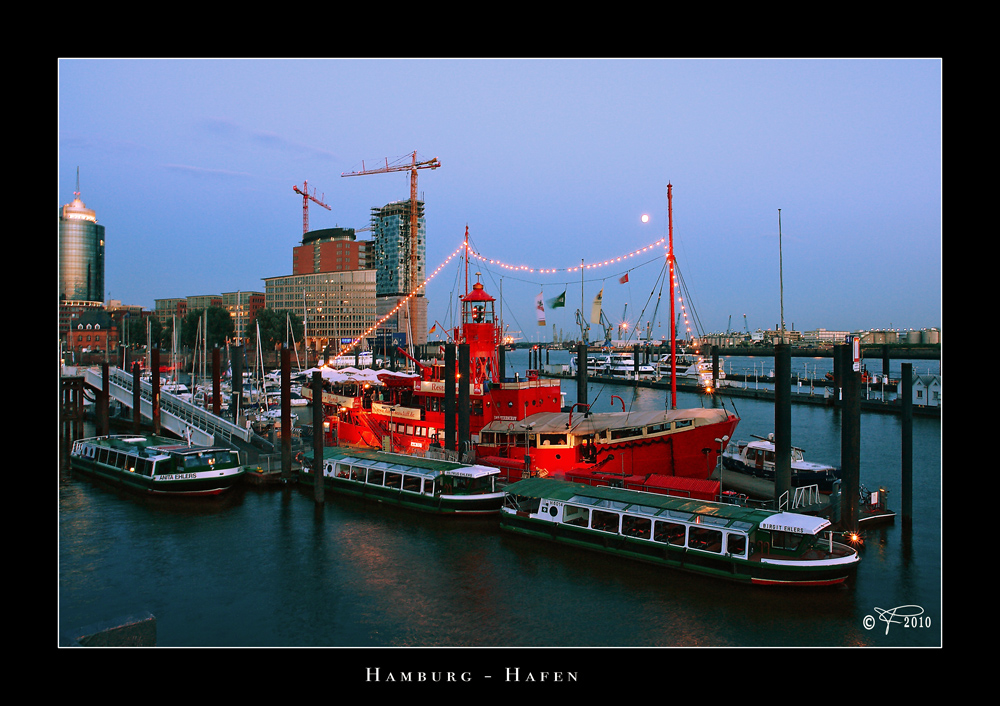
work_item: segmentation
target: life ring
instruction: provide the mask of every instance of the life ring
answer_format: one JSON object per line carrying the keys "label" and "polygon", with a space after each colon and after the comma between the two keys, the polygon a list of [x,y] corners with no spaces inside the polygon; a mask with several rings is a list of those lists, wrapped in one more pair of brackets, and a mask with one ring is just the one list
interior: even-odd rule
{"label": "life ring", "polygon": [[299,451],[295,456],[294,459],[297,463],[301,464],[303,460],[304,457],[303,452]]}

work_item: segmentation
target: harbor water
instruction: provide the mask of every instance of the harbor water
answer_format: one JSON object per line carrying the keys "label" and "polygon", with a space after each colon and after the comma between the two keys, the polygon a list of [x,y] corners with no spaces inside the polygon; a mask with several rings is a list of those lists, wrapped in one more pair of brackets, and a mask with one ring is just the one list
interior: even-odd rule
{"label": "harbor water", "polygon": [[[916,416],[913,421],[913,525],[901,521],[901,421],[897,415],[865,413],[861,420],[861,482],[870,489],[887,488],[895,523],[866,530],[856,584],[836,589],[784,589],[749,587],[499,533],[497,518],[436,517],[327,494],[324,503],[316,504],[311,487],[244,485],[217,499],[184,501],[143,499],[74,475],[66,463],[65,440],[59,457],[58,620],[60,646],[85,627],[147,612],[155,616],[156,644],[161,647],[294,647],[389,648],[388,664],[404,660],[408,648],[940,647],[943,643],[941,509],[941,419]],[[840,412],[834,407],[792,405],[792,442],[805,450],[807,460],[840,464]],[[664,409],[664,390],[592,385],[588,395],[596,411],[612,411],[612,394],[622,397],[627,410]],[[760,399],[735,399],[739,439],[774,431],[774,405]],[[721,403],[693,393],[678,393],[678,408]],[[527,352],[508,353],[509,371],[527,369]],[[466,669],[477,669],[476,651],[457,658]],[[567,404],[576,401],[575,381],[563,381]],[[310,423],[309,408],[295,408],[300,423]],[[545,662],[553,656],[529,651],[527,660]],[[914,361],[914,371],[921,372],[936,361]]]}

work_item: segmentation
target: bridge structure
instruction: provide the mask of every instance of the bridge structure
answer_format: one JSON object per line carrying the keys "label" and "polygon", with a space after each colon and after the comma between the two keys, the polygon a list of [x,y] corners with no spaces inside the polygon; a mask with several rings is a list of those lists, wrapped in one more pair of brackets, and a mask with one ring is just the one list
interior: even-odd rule
{"label": "bridge structure", "polygon": [[[173,394],[161,390],[159,400],[160,426],[183,438],[190,438],[191,442],[200,445],[225,445],[233,447],[240,446],[240,442],[249,443],[254,435],[251,430],[238,425]],[[108,367],[108,388],[110,397],[128,408],[133,409],[135,376],[119,368]],[[140,414],[143,419],[152,421],[153,413],[152,384],[140,379]],[[86,385],[100,391],[104,389],[101,369],[86,368],[81,372]]]}

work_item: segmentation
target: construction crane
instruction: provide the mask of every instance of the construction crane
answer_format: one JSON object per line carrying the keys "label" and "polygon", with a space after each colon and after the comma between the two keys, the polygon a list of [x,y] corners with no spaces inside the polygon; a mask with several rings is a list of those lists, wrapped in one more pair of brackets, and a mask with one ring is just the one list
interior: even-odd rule
{"label": "construction crane", "polygon": [[293,186],[293,190],[297,193],[303,196],[303,232],[304,236],[309,231],[308,216],[308,203],[311,200],[328,210],[333,210],[321,200],[312,195],[316,193],[314,188],[313,194],[308,194],[307,181],[304,181],[301,191],[297,185]]}
{"label": "construction crane", "polygon": [[366,169],[363,161],[361,170],[342,173],[341,177],[406,171],[410,171],[410,274],[409,291],[414,293],[420,284],[417,278],[417,249],[418,229],[417,196],[417,169],[435,169],[441,166],[440,161],[436,157],[429,160],[418,162],[416,150],[409,156],[411,161],[407,163],[400,161],[390,164],[387,157],[384,167]]}

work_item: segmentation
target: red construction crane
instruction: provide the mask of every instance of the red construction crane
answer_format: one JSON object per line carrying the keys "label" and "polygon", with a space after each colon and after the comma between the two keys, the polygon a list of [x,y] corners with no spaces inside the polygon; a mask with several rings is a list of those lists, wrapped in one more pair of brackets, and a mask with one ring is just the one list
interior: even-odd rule
{"label": "red construction crane", "polygon": [[342,177],[360,175],[406,171],[410,171],[410,200],[411,204],[410,219],[410,292],[414,292],[421,283],[417,279],[417,247],[418,225],[417,200],[417,169],[435,169],[441,166],[440,161],[436,157],[429,160],[418,162],[415,150],[410,156],[410,163],[404,163],[400,161],[390,164],[387,159],[384,167],[366,169],[362,161],[362,170],[342,173]]}
{"label": "red construction crane", "polygon": [[309,229],[308,220],[308,202],[311,200],[330,211],[332,209],[321,200],[315,197],[315,188],[312,194],[308,194],[307,181],[304,181],[301,191],[298,186],[293,186],[293,190],[303,196],[303,234],[307,233]]}

